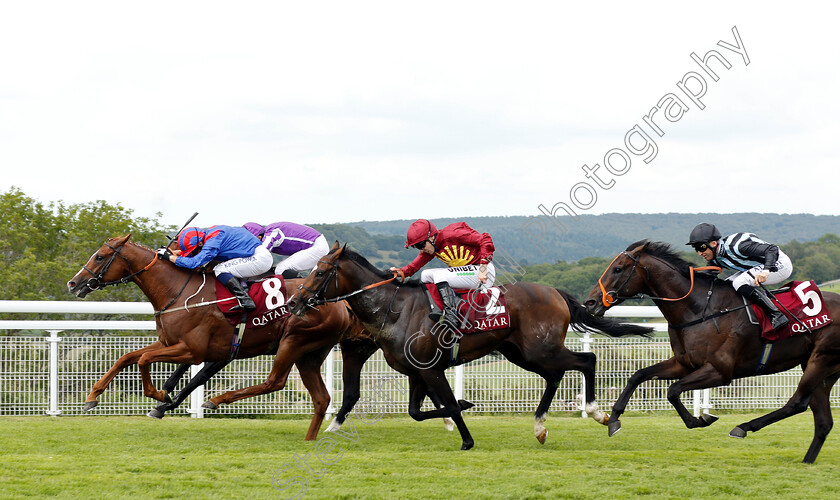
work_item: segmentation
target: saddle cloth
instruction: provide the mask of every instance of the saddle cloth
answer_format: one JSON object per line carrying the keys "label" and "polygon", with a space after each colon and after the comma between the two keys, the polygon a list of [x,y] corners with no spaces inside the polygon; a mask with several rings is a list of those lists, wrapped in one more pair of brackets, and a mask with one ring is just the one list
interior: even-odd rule
{"label": "saddle cloth", "polygon": [[[248,313],[246,328],[257,328],[262,327],[286,317],[290,315],[286,304],[286,285],[282,276],[274,275],[249,284],[249,295],[255,302],[257,309]],[[242,311],[230,311],[230,309],[238,304],[237,300],[233,298],[232,293],[216,279],[216,294],[217,300],[231,298],[231,300],[218,303],[219,308],[232,325],[236,325],[241,321]]]}
{"label": "saddle cloth", "polygon": [[[752,304],[762,330],[762,338],[769,342],[774,342],[792,336],[798,335],[819,329],[832,323],[832,318],[824,302],[820,291],[815,282],[811,280],[806,282],[794,281],[786,284],[778,291],[772,292],[775,297],[772,302],[789,318],[789,324],[781,328],[777,331],[773,331],[768,317],[759,306]],[[778,306],[780,301],[783,307]]]}
{"label": "saddle cloth", "polygon": [[[497,286],[486,289],[473,290],[469,289],[459,289],[454,291],[460,300],[457,308],[458,312],[459,332],[464,333],[470,333],[496,330],[510,327],[510,317],[506,302],[505,296]],[[443,303],[439,292],[434,284],[425,284],[428,291],[437,306],[443,310]]]}

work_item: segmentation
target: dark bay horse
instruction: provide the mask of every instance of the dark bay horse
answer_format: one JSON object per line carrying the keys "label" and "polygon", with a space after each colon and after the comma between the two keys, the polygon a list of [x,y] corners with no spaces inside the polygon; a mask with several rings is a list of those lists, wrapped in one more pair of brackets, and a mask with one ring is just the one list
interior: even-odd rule
{"label": "dark bay horse", "polygon": [[[449,417],[454,420],[462,439],[462,450],[470,449],[475,444],[460,413],[471,404],[457,401],[443,371],[450,365],[449,354],[452,343],[451,332],[438,332],[433,321],[428,318],[429,306],[423,287],[413,283],[397,284],[392,273],[379,271],[358,254],[335,243],[329,254],[324,257],[288,302],[291,312],[301,315],[317,314],[317,307],[336,297],[345,297],[368,331],[372,333],[391,367],[409,377],[409,414],[416,420]],[[518,366],[538,374],[546,380],[546,387],[535,415],[535,434],[542,443],[547,435],[543,423],[560,381],[567,370],[582,371],[586,380],[585,408],[588,414],[604,424],[607,417],[597,409],[594,386],[596,358],[594,354],[572,352],[563,345],[569,324],[579,329],[598,330],[616,336],[650,333],[651,329],[622,324],[589,315],[574,298],[563,292],[544,285],[518,283],[504,286],[510,315],[511,328],[465,335],[461,340],[455,364],[461,364],[485,356],[496,349]],[[428,411],[421,411],[422,401],[429,390],[437,395],[444,408]]]}
{"label": "dark bay horse", "polygon": [[[157,410],[161,413],[178,405],[195,386],[200,385],[228,363],[235,329],[215,306],[199,306],[215,302],[215,283],[203,273],[190,271],[158,259],[154,250],[128,241],[129,235],[108,241],[92,255],[81,271],[68,282],[68,291],[81,298],[104,286],[135,282],[152,304],[156,313],[158,340],[147,347],[123,355],[93,387],[85,402],[86,411],[96,406],[98,397],[118,373],[129,365],[137,363],[143,382],[144,394],[163,403]],[[302,381],[312,396],[315,412],[305,439],[311,440],[316,438],[331,398],[320,375],[320,367],[329,349],[341,340],[347,357],[351,358],[350,366],[360,367],[376,347],[346,303],[335,303],[322,308],[305,318],[290,316],[263,327],[246,330],[236,358],[246,358],[266,354],[276,354],[271,378],[256,388],[228,392],[204,404],[209,407],[280,389],[284,386],[293,363],[297,365]],[[156,362],[177,363],[181,365],[160,391],[153,385],[148,366]],[[189,383],[174,402],[168,393],[189,365],[207,362],[202,374]],[[346,392],[343,408],[355,402],[352,389]],[[296,286],[301,280],[288,280],[288,287]],[[353,373],[345,375],[345,380],[353,380]]]}
{"label": "dark bay horse", "polygon": [[[690,414],[680,400],[680,394],[686,391],[728,385],[733,379],[755,376],[764,351],[759,326],[750,321],[742,300],[729,283],[704,274],[696,274],[690,263],[679,257],[667,244],[643,240],[632,244],[611,263],[584,303],[591,313],[601,316],[611,306],[640,294],[648,295],[654,300],[668,322],[670,343],[674,353],[670,359],[639,370],[633,374],[614,405],[608,428],[611,436],[621,428],[619,419],[635,389],[643,382],[654,379],[677,380],[669,388],[667,397],[688,428],[706,427],[717,419],[707,414],[697,418]],[[803,461],[813,464],[833,424],[829,399],[831,388],[840,376],[840,326],[837,322],[813,332],[777,341],[761,374],[773,374],[801,365],[804,372],[795,392],[785,407],[735,427],[729,435],[740,438],[785,418],[803,412],[810,405],[814,415],[815,431],[813,439]],[[840,320],[840,295],[823,291],[823,298],[832,316]]]}

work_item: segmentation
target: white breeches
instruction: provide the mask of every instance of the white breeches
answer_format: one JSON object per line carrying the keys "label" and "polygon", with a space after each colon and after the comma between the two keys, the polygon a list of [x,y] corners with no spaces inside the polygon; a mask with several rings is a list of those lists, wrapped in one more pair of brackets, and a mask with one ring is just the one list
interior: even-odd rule
{"label": "white breeches", "polygon": [[320,258],[329,253],[329,246],[325,237],[321,234],[314,242],[312,246],[288,256],[275,267],[275,274],[280,275],[286,270],[301,271],[308,271],[314,268],[317,264]]}
{"label": "white breeches", "polygon": [[[792,273],[792,264],[789,257],[783,253],[779,253],[779,258],[776,263],[777,271],[771,272],[764,283],[766,285],[773,285],[778,284],[789,278]],[[763,265],[758,265],[749,270],[737,273],[726,279],[732,282],[733,287],[737,290],[744,285],[755,286],[754,281],[754,276],[759,272],[765,270]]]}
{"label": "white breeches", "polygon": [[[423,270],[420,277],[421,283],[436,283],[447,282],[454,289],[477,289],[481,283],[478,278],[479,269],[479,265],[475,264],[465,266]],[[494,285],[495,277],[495,269],[492,262],[487,264],[487,280],[483,287],[489,288]]]}
{"label": "white breeches", "polygon": [[259,275],[269,271],[273,262],[271,254],[264,246],[257,247],[253,256],[240,258],[231,259],[217,264],[214,269],[214,273],[217,277],[223,273],[229,273],[235,277],[245,279]]}

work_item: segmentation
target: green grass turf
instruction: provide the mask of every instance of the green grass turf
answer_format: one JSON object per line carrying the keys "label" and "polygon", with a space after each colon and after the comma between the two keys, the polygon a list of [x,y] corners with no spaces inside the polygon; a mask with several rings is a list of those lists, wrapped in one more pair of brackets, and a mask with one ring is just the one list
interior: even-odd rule
{"label": "green grass turf", "polygon": [[[0,417],[0,498],[293,498],[299,492],[303,498],[586,498],[717,498],[837,498],[840,490],[840,437],[830,435],[816,465],[800,464],[812,436],[813,418],[809,411],[739,440],[727,437],[729,429],[759,414],[725,414],[709,428],[688,430],[674,413],[623,416],[623,431],[608,439],[606,428],[590,420],[571,417],[548,417],[549,438],[544,446],[535,441],[532,416],[467,416],[466,421],[477,443],[473,451],[461,452],[458,432],[447,432],[440,421],[415,422],[406,417],[387,417],[370,424],[355,420],[355,436],[323,433],[313,442],[302,441],[309,419],[196,419],[172,417],[159,421],[144,417]],[[291,487],[283,492],[274,488],[285,483]]]}

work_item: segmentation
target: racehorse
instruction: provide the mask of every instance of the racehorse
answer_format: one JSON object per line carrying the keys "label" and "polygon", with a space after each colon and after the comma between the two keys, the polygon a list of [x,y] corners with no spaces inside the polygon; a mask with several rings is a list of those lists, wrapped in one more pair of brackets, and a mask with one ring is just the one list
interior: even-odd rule
{"label": "racehorse", "polygon": [[[510,328],[463,335],[454,361],[450,362],[453,335],[450,331],[438,332],[433,321],[428,318],[429,308],[424,289],[416,283],[395,283],[396,275],[376,269],[363,256],[336,243],[329,253],[323,257],[288,302],[291,311],[298,315],[317,314],[317,307],[339,299],[347,300],[368,331],[372,333],[391,367],[409,377],[409,415],[417,421],[448,416],[454,420],[462,439],[462,450],[469,450],[475,444],[460,413],[472,405],[464,401],[457,401],[443,371],[449,366],[477,359],[497,350],[518,366],[538,374],[546,380],[546,388],[535,414],[535,436],[543,444],[547,431],[543,425],[551,402],[566,370],[582,371],[586,380],[585,409],[589,415],[604,424],[607,417],[598,410],[595,400],[594,380],[596,359],[594,354],[572,352],[563,345],[569,324],[579,329],[597,329],[610,335],[649,334],[651,329],[622,324],[589,315],[572,296],[545,285],[522,283],[504,286],[510,317]],[[424,395],[430,390],[437,395],[444,408],[428,411],[420,411]]]}
{"label": "racehorse", "polygon": [[[750,431],[755,432],[773,423],[804,411],[809,405],[813,411],[815,426],[814,438],[802,462],[814,462],[832,426],[829,396],[832,387],[840,375],[840,327],[835,323],[810,333],[790,337],[777,341],[769,360],[763,360],[765,345],[760,336],[760,327],[750,321],[744,302],[729,283],[706,274],[697,273],[690,263],[681,258],[665,243],[642,240],[629,246],[612,261],[584,302],[589,312],[601,316],[611,306],[643,293],[654,300],[668,323],[669,338],[674,354],[670,359],[639,370],[633,374],[614,405],[608,426],[609,436],[613,435],[621,429],[620,417],[635,389],[643,382],[654,379],[677,380],[669,387],[667,397],[688,428],[706,427],[718,419],[707,414],[697,418],[690,414],[680,400],[680,394],[686,391],[729,385],[733,379],[780,372],[801,365],[804,371],[795,393],[782,408],[735,427],[729,435],[741,439]],[[823,291],[823,298],[832,316],[840,318],[840,295]],[[814,300],[820,300],[814,292]]]}
{"label": "racehorse", "polygon": [[[234,337],[234,328],[217,307],[204,307],[200,304],[215,304],[215,288],[211,279],[208,287],[205,273],[191,271],[159,259],[154,250],[129,241],[130,235],[110,239],[94,253],[83,267],[67,284],[69,291],[80,298],[103,287],[131,282],[135,282],[154,306],[158,340],[147,347],[123,355],[93,387],[85,402],[85,409],[89,410],[96,406],[98,397],[121,370],[136,363],[141,373],[145,395],[163,403],[156,409],[158,418],[181,402],[191,390],[205,381],[230,362],[231,347]],[[305,439],[312,440],[316,438],[330,401],[329,395],[320,374],[320,367],[329,349],[342,339],[346,357],[360,356],[351,365],[360,367],[375,349],[373,342],[345,303],[333,303],[304,318],[290,316],[265,326],[246,330],[235,358],[245,358],[276,353],[272,375],[262,384],[253,388],[227,392],[204,403],[207,408],[284,388],[292,363],[297,365],[302,381],[312,397],[315,411]],[[168,362],[181,364],[160,391],[153,386],[148,366],[155,362]],[[205,367],[173,401],[169,393],[189,366],[206,362]],[[354,402],[352,387],[345,399],[344,408]],[[301,280],[287,280],[288,286],[296,286]]]}

